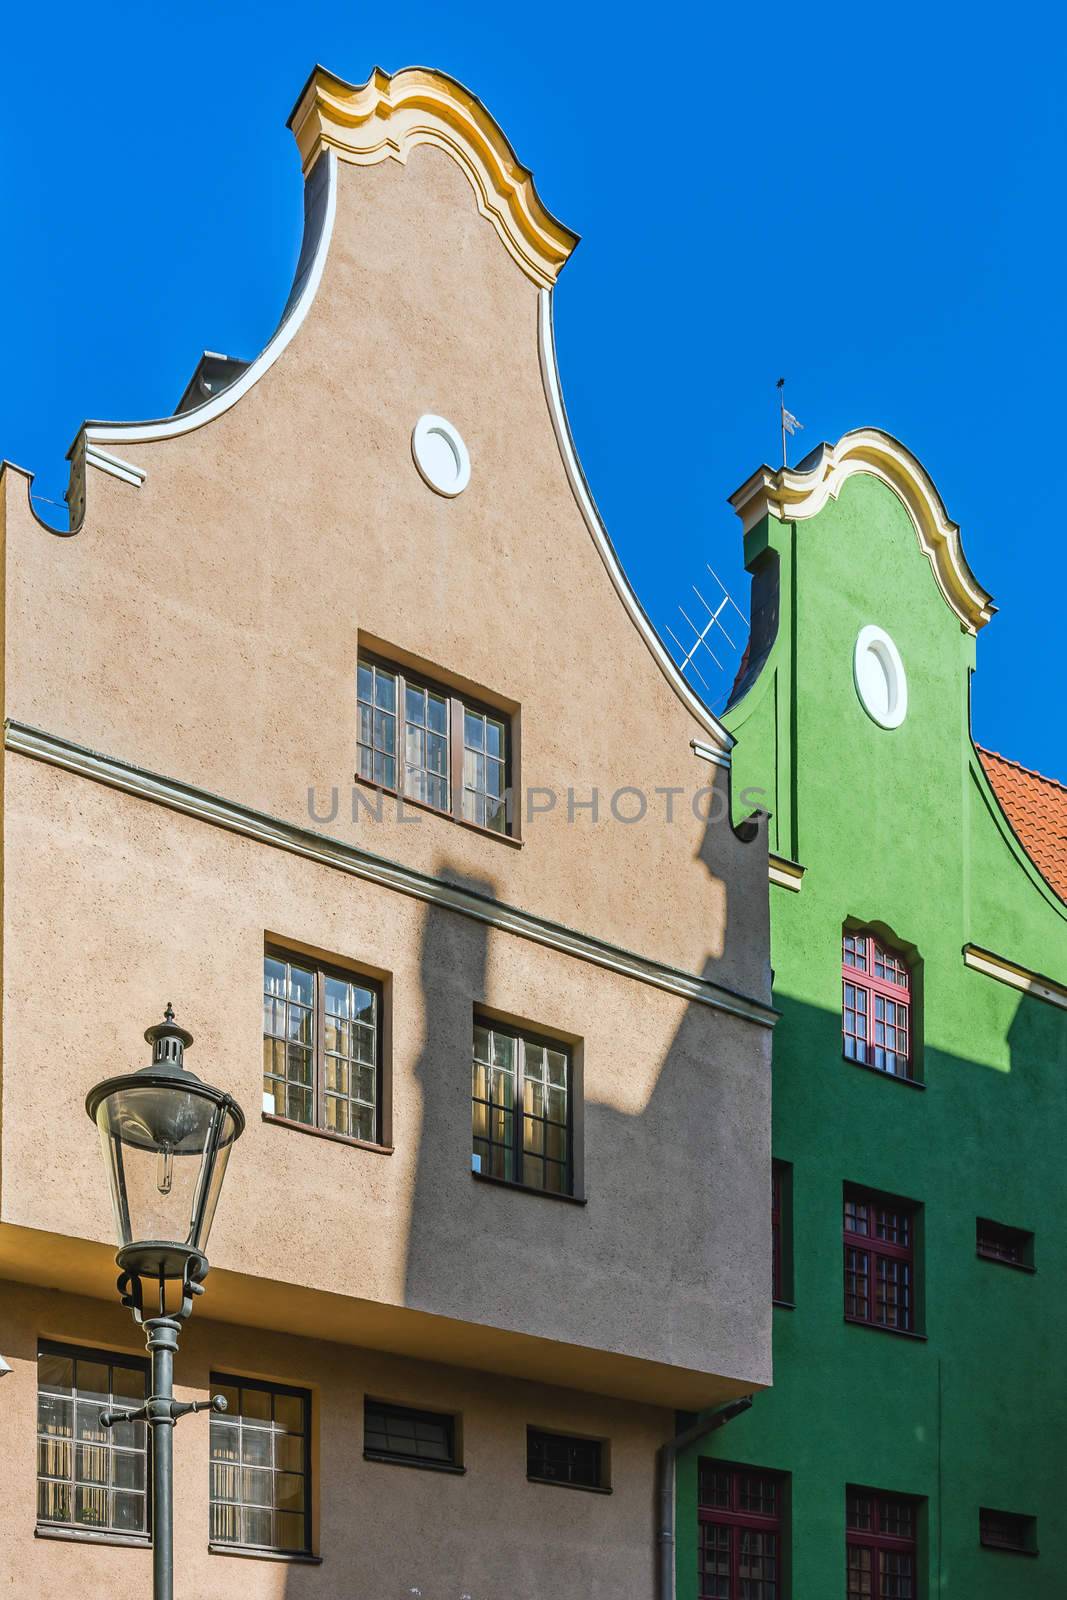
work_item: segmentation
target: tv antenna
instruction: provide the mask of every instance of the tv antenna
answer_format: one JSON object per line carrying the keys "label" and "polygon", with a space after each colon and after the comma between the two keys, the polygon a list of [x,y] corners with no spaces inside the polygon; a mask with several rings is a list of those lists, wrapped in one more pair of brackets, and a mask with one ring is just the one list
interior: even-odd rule
{"label": "tv antenna", "polygon": [[[678,666],[683,675],[694,675],[706,691],[713,710],[715,701],[724,699],[732,686],[743,647],[744,640],[732,618],[731,611],[735,612],[747,631],[750,622],[710,564],[705,561],[705,567],[722,595],[711,604],[696,585],[690,585],[702,610],[694,621],[682,605],[677,609],[693,636],[690,646],[685,646],[670,626],[664,628],[679,653]],[[733,672],[726,690],[713,690],[701,670],[701,664],[709,671],[707,657],[720,676]],[[733,637],[723,620],[724,613],[738,639]]]}

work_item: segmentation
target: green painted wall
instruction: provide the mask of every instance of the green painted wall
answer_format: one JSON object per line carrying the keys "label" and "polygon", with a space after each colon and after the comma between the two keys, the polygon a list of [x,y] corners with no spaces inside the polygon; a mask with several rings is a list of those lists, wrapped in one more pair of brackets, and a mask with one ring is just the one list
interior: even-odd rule
{"label": "green painted wall", "polygon": [[[772,885],[772,955],[780,1019],[775,1035],[773,1154],[793,1165],[794,1309],[775,1308],[774,1388],[678,1463],[678,1600],[697,1597],[697,1459],[703,1454],[789,1473],[784,1594],[794,1600],[834,1600],[845,1595],[845,1486],[851,1483],[926,1497],[920,1547],[921,1596],[1048,1597],[1067,1594],[1067,1521],[1062,1508],[1067,1455],[1067,1392],[1061,1355],[1067,1324],[1067,1013],[965,968],[961,948],[968,942],[1067,982],[1067,909],[1033,870],[993,799],[970,741],[968,706],[975,647],[942,596],[907,513],[893,492],[872,476],[858,476],[817,517],[793,525],[765,519],[747,538],[749,569],[779,560],[780,618],[775,642],[757,679],[725,718],[737,738],[734,793],[761,786],[773,811],[770,848],[807,868],[800,894]],[[922,1089],[849,1063],[841,1051],[841,928],[847,917],[878,923],[918,952]],[[920,1202],[921,1340],[843,1321],[842,1186],[862,1183]],[[900,729],[885,731],[868,718],[853,687],[852,656],[857,632],[867,622],[886,628],[902,654],[909,685],[909,713]],[[1036,1560],[979,1547],[979,1505],[1037,1516],[1040,1553]],[[1036,1231],[1033,1276],[975,1257],[977,1216]]]}

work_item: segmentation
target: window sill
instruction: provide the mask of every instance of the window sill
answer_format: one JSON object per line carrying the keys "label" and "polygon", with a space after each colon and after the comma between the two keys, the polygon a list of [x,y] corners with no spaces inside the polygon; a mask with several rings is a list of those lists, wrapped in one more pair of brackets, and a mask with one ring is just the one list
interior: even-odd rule
{"label": "window sill", "polygon": [[[406,795],[401,795],[398,790],[382,787],[364,778],[358,773],[353,773],[354,781],[362,787],[395,801],[404,809],[410,808],[439,818],[462,827],[479,835],[515,848],[522,848],[524,842],[521,836],[513,833],[501,833],[453,813]],[[411,819],[402,818],[402,824]]]}
{"label": "window sill", "polygon": [[451,1463],[436,1462],[409,1457],[369,1451],[364,1450],[363,1455],[364,1460],[381,1464],[394,1465],[453,1475],[465,1475],[467,1470],[464,1466]]}
{"label": "window sill", "polygon": [[574,1483],[527,1474],[528,1483],[601,1495],[612,1495],[613,1489],[609,1486],[591,1485]]}
{"label": "window sill", "polygon": [[782,1309],[787,1309],[792,1310],[796,1309],[796,1305],[795,1301],[781,1298],[772,1298],[772,1306]]}
{"label": "window sill", "polygon": [[979,1543],[981,1548],[1011,1555],[1033,1558],[1037,1558],[1040,1553],[1038,1549],[1028,1549],[999,1543],[995,1541],[980,1538]]}
{"label": "window sill", "polygon": [[392,1155],[395,1146],[365,1140],[308,1124],[273,1113],[262,1112],[261,1121],[305,1134],[376,1153]]}
{"label": "window sill", "polygon": [[574,1205],[583,1206],[587,1204],[587,1197],[567,1194],[542,1189],[515,1181],[472,1170],[471,1177],[478,1182],[555,1201],[560,1201]]}
{"label": "window sill", "polygon": [[1036,1272],[1036,1268],[1028,1263],[1007,1261],[998,1256],[984,1251],[979,1248],[975,1251],[977,1259],[1012,1270],[1032,1275]]}
{"label": "window sill", "polygon": [[323,1560],[322,1556],[304,1552],[287,1552],[223,1542],[208,1542],[208,1551],[213,1554],[264,1560],[294,1564],[321,1565]]}
{"label": "window sill", "polygon": [[922,1079],[911,1077],[911,1078],[896,1074],[849,1056],[842,1055],[841,1059],[849,1066],[856,1067],[876,1076],[881,1079],[890,1080],[914,1089],[925,1090],[927,1085]]}
{"label": "window sill", "polygon": [[869,1330],[876,1333],[887,1334],[904,1339],[921,1342],[927,1342],[927,1333],[890,1327],[845,1315],[844,1320],[847,1325]]}
{"label": "window sill", "polygon": [[35,1528],[35,1538],[52,1539],[102,1545],[150,1549],[152,1545],[151,1535],[139,1535],[71,1527],[55,1524],[38,1524]]}

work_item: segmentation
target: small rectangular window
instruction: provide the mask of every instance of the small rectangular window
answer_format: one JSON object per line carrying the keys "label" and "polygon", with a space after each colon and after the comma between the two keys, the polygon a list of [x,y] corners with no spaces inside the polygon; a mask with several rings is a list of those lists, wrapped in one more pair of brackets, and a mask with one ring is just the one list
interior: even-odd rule
{"label": "small rectangular window", "polygon": [[149,1536],[147,1425],[142,1421],[119,1423],[105,1430],[99,1417],[109,1409],[132,1410],[145,1405],[148,1368],[145,1360],[43,1341],[38,1346],[37,1455],[37,1521],[40,1529],[65,1528],[106,1535]]}
{"label": "small rectangular window", "polygon": [[458,1467],[455,1418],[451,1415],[419,1410],[367,1398],[364,1409],[364,1454],[366,1458],[432,1468]]}
{"label": "small rectangular window", "polygon": [[508,1026],[475,1019],[472,1086],[473,1170],[477,1173],[550,1193],[573,1195],[571,1068],[570,1050],[557,1040],[541,1039]]}
{"label": "small rectangular window", "polygon": [[551,1432],[531,1427],[527,1428],[527,1477],[535,1481],[588,1489],[603,1489],[608,1487],[605,1478],[605,1454],[603,1441]]}
{"label": "small rectangular window", "polygon": [[847,1600],[918,1600],[917,1551],[917,1523],[919,1502],[912,1498],[852,1487],[846,1490]]}
{"label": "small rectangular window", "polygon": [[916,1322],[915,1243],[917,1208],[909,1202],[876,1196],[846,1185],[844,1196],[844,1270],[846,1319],[901,1332],[914,1332]]}
{"label": "small rectangular window", "polygon": [[221,1393],[227,1402],[227,1413],[210,1415],[210,1542],[296,1554],[310,1551],[310,1396],[305,1390],[212,1373],[212,1393]]}
{"label": "small rectangular window", "polygon": [[707,1459],[700,1461],[698,1477],[699,1565],[700,1595],[708,1600],[780,1600],[783,1593],[781,1565],[783,1478],[777,1474],[744,1467],[730,1467]]}
{"label": "small rectangular window", "polygon": [[985,1547],[1025,1554],[1037,1554],[1036,1519],[1030,1516],[984,1508],[980,1508],[980,1542]]}
{"label": "small rectangular window", "polygon": [[509,800],[511,757],[509,720],[503,713],[400,667],[361,654],[357,670],[357,776],[379,787],[498,834],[512,834]]}
{"label": "small rectangular window", "polygon": [[311,958],[269,949],[264,956],[263,1113],[363,1142],[378,1143],[381,1137],[381,987],[371,979],[322,965]]}
{"label": "small rectangular window", "polygon": [[979,1256],[1008,1265],[1032,1270],[1034,1236],[1032,1232],[1006,1226],[987,1219],[978,1218],[976,1225],[976,1247]]}

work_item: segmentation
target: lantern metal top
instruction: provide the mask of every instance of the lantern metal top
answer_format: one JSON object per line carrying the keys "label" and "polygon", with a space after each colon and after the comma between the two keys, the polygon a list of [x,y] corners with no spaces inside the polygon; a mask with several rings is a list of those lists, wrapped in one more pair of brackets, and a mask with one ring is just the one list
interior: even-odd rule
{"label": "lantern metal top", "polygon": [[146,1066],[131,1073],[116,1075],[97,1084],[88,1093],[85,1103],[87,1115],[95,1122],[98,1107],[103,1100],[120,1088],[140,1087],[153,1088],[176,1088],[226,1106],[235,1123],[234,1140],[245,1130],[245,1118],[240,1106],[229,1094],[205,1082],[184,1065],[184,1053],[194,1042],[192,1034],[176,1024],[172,1004],[167,1001],[163,1021],[145,1029],[144,1038],[152,1047],[152,1059]]}
{"label": "lantern metal top", "polygon": [[184,1052],[193,1042],[191,1033],[177,1025],[169,1001],[162,1021],[147,1029],[144,1037],[152,1047],[152,1058],[144,1068],[109,1078],[94,1086],[86,1097],[86,1111],[100,1133],[119,1245],[120,1289],[124,1302],[140,1314],[143,1278],[157,1281],[162,1307],[168,1280],[179,1279],[183,1286],[183,1302],[188,1304],[209,1270],[205,1249],[232,1145],[245,1129],[245,1117],[231,1095],[200,1079],[184,1065]]}

